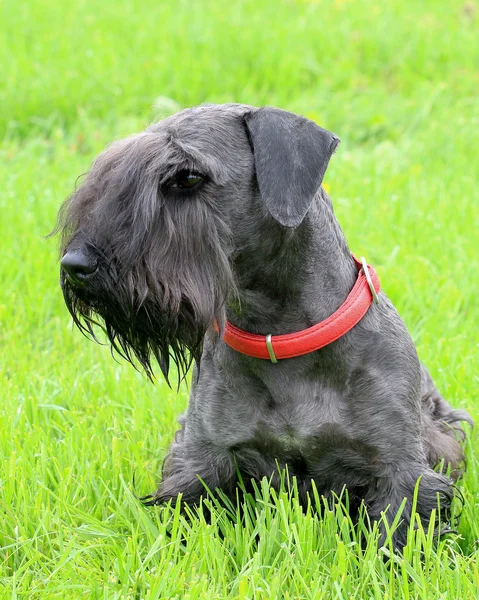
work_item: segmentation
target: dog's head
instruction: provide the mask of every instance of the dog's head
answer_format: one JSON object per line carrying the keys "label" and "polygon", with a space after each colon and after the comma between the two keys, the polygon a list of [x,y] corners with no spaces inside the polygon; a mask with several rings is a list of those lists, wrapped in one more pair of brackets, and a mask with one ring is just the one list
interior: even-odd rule
{"label": "dog's head", "polygon": [[170,355],[178,365],[180,373],[185,374],[192,360],[199,360],[205,333],[215,320],[221,330],[225,320],[226,303],[235,292],[234,254],[240,232],[245,243],[245,219],[260,229],[263,222],[281,228],[295,228],[302,222],[319,188],[329,160],[339,140],[307,119],[277,109],[232,105],[207,105],[184,111],[148,128],[145,132],[114,143],[97,158],[80,185],[60,210],[57,230],[61,232],[61,283],[65,300],[75,322],[82,331],[94,335],[92,325],[100,317],[112,346],[129,361],[137,359],[149,376],[153,374],[152,358],[156,358],[167,379]]}

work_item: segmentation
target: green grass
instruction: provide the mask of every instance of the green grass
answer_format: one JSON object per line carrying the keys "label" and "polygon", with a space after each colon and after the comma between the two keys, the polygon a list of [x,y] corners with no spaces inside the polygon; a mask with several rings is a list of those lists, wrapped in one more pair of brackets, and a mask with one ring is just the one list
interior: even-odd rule
{"label": "green grass", "polygon": [[375,531],[362,549],[343,511],[322,508],[322,519],[300,511],[292,493],[272,494],[263,484],[260,501],[229,519],[217,508],[208,524],[202,516],[186,519],[171,509],[144,509],[134,497],[153,490],[179,414],[186,404],[188,391],[171,392],[161,380],[154,386],[129,366],[113,361],[107,348],[91,344],[72,328],[59,291],[55,243],[42,237],[52,228],[58,206],[97,152],[112,139],[141,129],[163,113],[204,101],[270,104],[304,113],[341,136],[343,142],[325,178],[352,249],[377,267],[384,287],[400,311],[441,390],[455,406],[468,408],[477,419],[479,332],[477,233],[479,220],[475,188],[479,179],[478,128],[479,13],[477,3],[448,0],[370,2],[366,0],[276,1],[271,0],[150,2],[61,2],[5,0],[0,7],[0,372],[0,598],[159,598],[329,598],[425,598],[478,598],[479,474],[474,442],[468,447],[469,471],[460,486],[466,500],[458,532],[434,545],[429,531],[413,530],[403,557],[377,548]]}

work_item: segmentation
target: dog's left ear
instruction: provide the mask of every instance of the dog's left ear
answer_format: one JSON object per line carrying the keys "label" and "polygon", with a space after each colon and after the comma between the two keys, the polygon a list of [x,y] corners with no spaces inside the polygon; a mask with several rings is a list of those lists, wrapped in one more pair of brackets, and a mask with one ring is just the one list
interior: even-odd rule
{"label": "dog's left ear", "polygon": [[270,214],[282,225],[288,227],[297,227],[305,216],[322,181],[330,159],[340,140],[332,133],[319,127],[312,121],[289,112],[269,107],[265,107],[247,114],[244,118],[254,155],[257,181],[262,198]]}

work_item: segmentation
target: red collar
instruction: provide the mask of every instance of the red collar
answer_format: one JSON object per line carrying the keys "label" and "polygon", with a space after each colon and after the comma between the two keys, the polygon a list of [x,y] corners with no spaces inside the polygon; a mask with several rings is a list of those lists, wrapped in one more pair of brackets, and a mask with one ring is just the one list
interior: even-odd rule
{"label": "red collar", "polygon": [[271,360],[274,364],[278,360],[300,356],[317,350],[337,340],[349,331],[363,318],[373,300],[378,303],[378,294],[380,290],[380,281],[374,269],[366,263],[363,257],[360,262],[353,254],[354,260],[359,270],[356,282],[344,303],[330,316],[316,325],[295,333],[273,336],[269,335],[265,336],[253,334],[243,331],[227,322],[225,328],[223,339],[230,347],[239,352],[252,357]]}

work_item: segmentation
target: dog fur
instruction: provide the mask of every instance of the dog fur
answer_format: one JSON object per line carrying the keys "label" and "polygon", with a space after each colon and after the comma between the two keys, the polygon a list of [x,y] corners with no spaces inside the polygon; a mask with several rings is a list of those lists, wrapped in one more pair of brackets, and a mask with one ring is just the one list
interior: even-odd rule
{"label": "dog fur", "polygon": [[[164,464],[163,478],[150,503],[175,502],[180,493],[185,503],[198,503],[206,485],[235,498],[238,470],[244,481],[271,478],[271,486],[279,486],[278,466],[296,478],[300,497],[306,503],[312,482],[325,497],[347,488],[352,508],[364,503],[372,519],[378,519],[384,510],[392,521],[404,498],[408,498],[394,542],[400,548],[405,542],[413,495],[418,483],[417,511],[426,523],[439,502],[445,520],[453,497],[453,478],[459,477],[463,462],[461,421],[472,422],[466,412],[452,409],[437,391],[392,303],[383,292],[361,321],[341,339],[313,353],[275,363],[238,354],[220,339],[226,320],[252,333],[277,335],[302,330],[328,317],[343,303],[357,278],[357,268],[321,182],[339,138],[305,118],[274,108],[230,104],[201,106],[183,111],[148,128],[145,132],[115,143],[97,158],[88,174],[60,211],[58,228],[61,232],[62,284],[65,301],[78,327],[93,334],[92,318],[101,318],[112,346],[130,362],[138,361],[152,378],[156,360],[168,379],[172,357],[182,377],[195,360],[189,405]],[[185,177],[200,177],[200,183],[187,190],[177,184]],[[434,469],[442,461],[453,477]]]}

